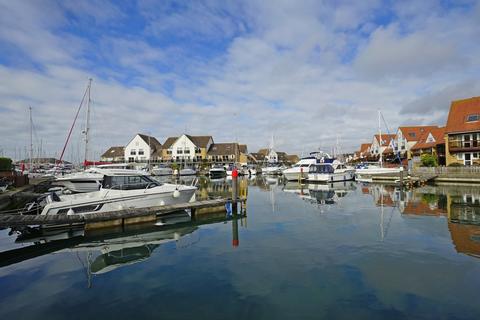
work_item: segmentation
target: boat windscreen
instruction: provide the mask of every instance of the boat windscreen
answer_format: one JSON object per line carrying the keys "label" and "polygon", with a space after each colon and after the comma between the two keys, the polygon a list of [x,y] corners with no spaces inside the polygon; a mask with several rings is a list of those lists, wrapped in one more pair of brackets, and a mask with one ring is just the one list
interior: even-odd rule
{"label": "boat windscreen", "polygon": [[334,172],[334,168],[331,165],[327,164],[319,164],[317,165],[312,165],[310,168],[309,173],[317,173],[321,174],[332,173]]}

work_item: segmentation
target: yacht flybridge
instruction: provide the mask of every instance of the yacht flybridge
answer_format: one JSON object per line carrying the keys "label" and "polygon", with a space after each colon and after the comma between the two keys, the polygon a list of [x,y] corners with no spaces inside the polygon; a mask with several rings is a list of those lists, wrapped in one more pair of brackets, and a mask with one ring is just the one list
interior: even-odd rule
{"label": "yacht flybridge", "polygon": [[162,184],[145,175],[123,174],[105,174],[102,180],[100,190],[86,193],[59,196],[53,193],[47,197],[46,202],[41,213],[43,215],[70,214],[85,214],[109,212],[125,209],[136,209],[189,202],[194,200],[195,192],[197,188],[193,186],[178,185],[166,183]]}

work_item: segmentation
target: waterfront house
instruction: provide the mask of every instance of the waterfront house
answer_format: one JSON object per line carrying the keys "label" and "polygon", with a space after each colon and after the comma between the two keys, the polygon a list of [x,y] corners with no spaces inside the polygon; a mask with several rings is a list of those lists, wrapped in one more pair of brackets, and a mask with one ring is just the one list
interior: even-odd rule
{"label": "waterfront house", "polygon": [[375,136],[374,134],[373,140],[370,146],[370,154],[375,158],[379,158],[380,155],[384,156],[390,153],[392,153],[394,145],[395,138],[395,134],[382,134],[381,137],[381,142],[380,139],[380,135],[376,134]]}
{"label": "waterfront house", "polygon": [[421,155],[426,153],[432,155],[436,158],[439,165],[446,165],[445,156],[445,127],[437,127],[425,131],[420,137],[416,144],[410,149],[412,155],[413,165],[417,166],[421,165]]}
{"label": "waterfront house", "polygon": [[401,159],[408,159],[408,160],[412,159],[411,148],[419,141],[420,137],[430,130],[439,127],[435,126],[402,126],[398,128],[396,135],[396,140],[394,146],[394,152],[400,155]]}
{"label": "waterfront house", "polygon": [[262,153],[257,152],[255,153],[250,153],[249,156],[250,161],[248,162],[255,163],[263,163],[265,160],[265,155]]}
{"label": "waterfront house", "polygon": [[[208,160],[212,162],[231,163],[238,162],[247,164],[246,154],[240,159],[242,154],[241,150],[242,151],[246,151],[246,145],[242,145],[243,147],[237,143],[215,143],[210,146],[207,154]],[[243,163],[241,160],[244,160]]]}
{"label": "waterfront house", "polygon": [[160,142],[154,137],[143,134],[138,134],[125,146],[124,153],[124,159],[128,160],[128,162],[137,162],[156,161],[161,160],[161,154],[162,146]]}
{"label": "waterfront house", "polygon": [[355,152],[354,156],[354,160],[367,160],[370,155],[370,149],[372,145],[371,143],[364,143],[362,144],[361,145],[359,151]]}
{"label": "waterfront house", "polygon": [[480,97],[473,97],[467,99],[452,101],[445,130],[445,137],[446,143],[445,147],[446,157],[446,165],[450,165],[455,163],[468,166],[471,165],[480,165]]}
{"label": "waterfront house", "polygon": [[101,155],[100,160],[100,161],[111,162],[124,162],[125,160],[125,147],[121,146],[114,146],[109,148],[106,152]]}
{"label": "waterfront house", "polygon": [[214,141],[212,136],[193,136],[184,134],[179,137],[168,137],[164,144],[162,151],[162,158],[167,161],[194,162],[199,162],[207,158],[207,153]]}

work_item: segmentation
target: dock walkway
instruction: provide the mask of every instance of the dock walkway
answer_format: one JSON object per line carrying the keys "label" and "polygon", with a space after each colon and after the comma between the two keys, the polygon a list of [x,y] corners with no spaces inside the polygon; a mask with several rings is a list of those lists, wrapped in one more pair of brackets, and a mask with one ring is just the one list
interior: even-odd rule
{"label": "dock walkway", "polygon": [[[158,216],[181,210],[191,210],[193,214],[202,210],[219,210],[233,200],[226,198],[220,199],[212,199],[172,205],[168,205],[153,207],[142,209],[127,209],[111,212],[86,214],[62,215],[31,215],[9,214],[0,215],[0,227],[26,226],[37,225],[76,225],[83,224],[87,229],[92,228],[98,228],[146,222],[156,220]],[[237,203],[245,203],[246,199],[237,199]]]}

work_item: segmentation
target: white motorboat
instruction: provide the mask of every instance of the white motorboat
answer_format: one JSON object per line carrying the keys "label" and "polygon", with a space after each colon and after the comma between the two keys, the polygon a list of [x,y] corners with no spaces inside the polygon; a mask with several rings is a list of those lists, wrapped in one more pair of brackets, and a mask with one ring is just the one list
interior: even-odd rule
{"label": "white motorboat", "polygon": [[180,170],[179,173],[180,176],[189,176],[196,175],[197,173],[197,171],[195,169],[191,168],[184,168]]}
{"label": "white motorboat", "polygon": [[283,174],[285,178],[289,181],[293,181],[304,180],[308,178],[309,169],[311,165],[318,163],[319,160],[315,157],[311,156],[312,157],[306,157],[301,159],[290,168],[288,168],[282,171]]}
{"label": "white motorboat", "polygon": [[57,196],[53,195],[47,196],[46,203],[41,213],[43,215],[68,214],[85,214],[109,212],[125,209],[138,209],[159,206],[190,202],[194,199],[195,192],[197,188],[192,186],[169,184],[168,183],[162,184],[145,175],[112,175],[106,174],[103,179],[100,190],[87,193]]}
{"label": "white motorboat", "polygon": [[226,171],[224,167],[220,165],[213,165],[211,169],[209,171],[210,178],[218,178],[225,177],[226,175]]}
{"label": "white motorboat", "polygon": [[359,180],[372,178],[370,177],[376,175],[389,174],[397,174],[403,171],[403,167],[384,167],[380,164],[364,163],[365,164],[358,165],[355,172],[356,178]]}
{"label": "white motorboat", "polygon": [[354,180],[355,176],[355,169],[336,160],[331,163],[321,163],[315,164],[310,166],[308,174],[308,182],[334,182],[343,181]]}
{"label": "white motorboat", "polygon": [[156,176],[169,176],[173,175],[173,169],[169,167],[160,165],[151,169],[152,174]]}
{"label": "white motorboat", "polygon": [[108,174],[113,175],[147,175],[149,174],[145,171],[131,169],[115,168],[107,168],[99,166],[97,167],[93,167],[81,172],[74,173],[62,176],[57,176],[55,179],[55,184],[60,185],[73,192],[80,193],[98,191],[101,187],[104,175]]}
{"label": "white motorboat", "polygon": [[281,175],[282,173],[282,169],[280,165],[278,164],[272,163],[262,168],[262,174],[271,175]]}
{"label": "white motorboat", "polygon": [[2,193],[7,190],[7,189],[9,185],[10,184],[6,181],[0,181],[0,193]]}

